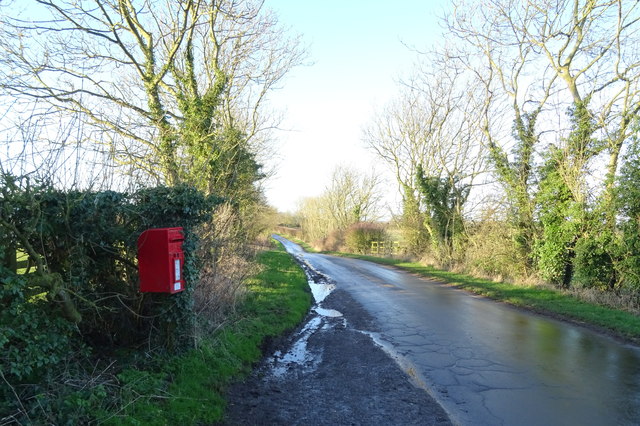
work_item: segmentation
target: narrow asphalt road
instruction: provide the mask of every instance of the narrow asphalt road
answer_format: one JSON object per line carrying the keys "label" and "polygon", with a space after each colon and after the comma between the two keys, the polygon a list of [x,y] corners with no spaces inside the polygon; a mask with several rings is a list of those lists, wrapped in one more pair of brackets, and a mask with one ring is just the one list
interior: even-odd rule
{"label": "narrow asphalt road", "polygon": [[640,424],[640,350],[584,328],[521,311],[399,270],[362,261],[304,252],[299,246],[283,239],[287,250],[332,280],[338,289],[345,291],[373,318],[377,328],[376,341],[396,356],[403,368],[414,376],[444,408],[453,422],[465,425],[613,425]]}

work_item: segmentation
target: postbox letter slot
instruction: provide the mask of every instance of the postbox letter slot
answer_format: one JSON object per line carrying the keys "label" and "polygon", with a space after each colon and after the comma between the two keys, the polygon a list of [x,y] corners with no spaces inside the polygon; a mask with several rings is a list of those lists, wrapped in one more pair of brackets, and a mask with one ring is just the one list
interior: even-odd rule
{"label": "postbox letter slot", "polygon": [[182,232],[177,231],[173,231],[168,233],[168,238],[169,242],[180,242],[184,241],[184,237],[182,233]]}

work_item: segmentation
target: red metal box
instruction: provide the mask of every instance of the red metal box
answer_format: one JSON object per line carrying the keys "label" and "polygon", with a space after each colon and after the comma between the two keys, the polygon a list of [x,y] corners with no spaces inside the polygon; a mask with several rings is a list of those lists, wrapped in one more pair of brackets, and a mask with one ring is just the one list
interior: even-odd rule
{"label": "red metal box", "polygon": [[177,227],[175,228],[158,228],[145,230],[137,240],[140,287],[140,292],[153,292],[176,293],[185,290],[185,282],[183,276],[184,257],[182,246],[184,239],[183,228]]}

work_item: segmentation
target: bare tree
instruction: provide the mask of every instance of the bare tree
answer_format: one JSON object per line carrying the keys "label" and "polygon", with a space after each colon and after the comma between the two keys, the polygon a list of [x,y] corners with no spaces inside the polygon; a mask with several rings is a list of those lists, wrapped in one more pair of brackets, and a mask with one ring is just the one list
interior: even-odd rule
{"label": "bare tree", "polygon": [[[476,77],[465,70],[460,61],[445,50],[425,56],[422,67],[417,68],[413,78],[401,84],[399,97],[373,119],[371,123],[364,131],[364,141],[393,171],[403,197],[403,215],[409,231],[420,229],[426,224],[419,194],[418,171],[428,177],[445,180],[451,185],[472,186],[484,169],[483,141],[485,136],[481,129],[482,109],[483,105],[472,80]],[[412,245],[424,244],[424,236],[414,232]]]}
{"label": "bare tree", "polygon": [[333,233],[337,235],[342,233],[351,225],[362,222],[372,222],[380,219],[382,197],[380,189],[381,177],[374,170],[368,174],[359,172],[344,166],[338,166],[333,171],[330,182],[318,197],[307,198],[301,201],[297,213],[300,218],[301,226],[306,238],[310,241],[321,241]]}
{"label": "bare tree", "polygon": [[391,167],[401,188],[416,189],[415,177],[419,165],[426,174],[442,177],[454,177],[473,180],[483,171],[483,157],[479,153],[484,136],[479,125],[481,103],[468,78],[473,78],[447,52],[435,53],[423,61],[428,64],[418,68],[413,77],[401,84],[399,97],[378,114],[364,131],[364,139],[370,148]]}
{"label": "bare tree", "polygon": [[336,229],[342,230],[355,223],[379,220],[382,197],[380,190],[381,178],[374,170],[369,174],[362,174],[342,166],[338,166],[333,171],[330,184],[326,189],[322,197],[333,217]]}
{"label": "bare tree", "polygon": [[[598,276],[586,280],[602,280],[606,269],[613,276],[615,254],[607,251],[615,236],[616,212],[614,205],[615,181],[621,153],[635,135],[632,123],[640,110],[640,93],[638,89],[640,58],[637,53],[640,7],[639,3],[616,0],[485,0],[479,8],[478,2],[462,0],[455,2],[454,12],[448,17],[449,32],[464,41],[465,49],[475,60],[467,61],[480,77],[485,89],[485,130],[496,175],[503,184],[512,205],[519,247],[531,265],[534,244],[536,248],[538,271],[548,279],[569,286],[581,261],[587,270],[596,258],[600,259]],[[506,116],[513,121],[513,136],[495,130],[496,110],[508,98],[512,108]],[[507,150],[515,148],[512,156]]]}
{"label": "bare tree", "polygon": [[[239,1],[180,0],[167,2],[157,0],[138,2],[131,0],[31,0],[26,11],[19,10],[25,3],[15,2],[3,5],[3,29],[0,39],[0,86],[6,95],[43,106],[42,113],[63,117],[72,115],[81,117],[85,124],[78,141],[101,150],[120,164],[134,166],[160,182],[173,183],[190,179],[210,191],[235,180],[242,157],[255,157],[264,147],[267,132],[274,124],[262,113],[267,94],[303,56],[297,39],[287,38],[274,15],[263,11],[262,2],[249,0]],[[214,181],[201,183],[207,172]]]}
{"label": "bare tree", "polygon": [[[540,154],[543,134],[549,127],[544,127],[548,103],[555,92],[557,75],[545,61],[541,60],[532,46],[525,42],[526,36],[507,17],[509,4],[502,5],[497,2],[488,2],[479,8],[468,2],[454,2],[454,12],[447,18],[449,31],[464,42],[457,46],[457,59],[475,75],[481,92],[482,106],[482,117],[480,126],[484,134],[489,159],[499,183],[503,186],[510,204],[511,215],[515,231],[515,244],[526,264],[526,270],[531,268],[531,249],[535,236],[534,210],[535,166]],[[520,18],[527,23],[533,18],[530,13],[526,13]],[[532,69],[537,73],[534,79]]]}
{"label": "bare tree", "polygon": [[338,229],[329,207],[322,196],[306,198],[300,201],[296,214],[300,217],[300,224],[305,240],[313,242],[320,241],[329,235],[333,230]]}
{"label": "bare tree", "polygon": [[586,185],[583,181],[589,161],[604,151],[608,156],[605,193],[610,199],[622,149],[633,133],[631,122],[640,109],[640,94],[638,83],[640,76],[640,58],[635,47],[640,41],[637,31],[640,17],[640,4],[618,0],[595,1],[591,0],[529,0],[525,1],[505,0],[485,0],[479,8],[477,2],[461,0],[455,2],[455,11],[448,19],[451,32],[466,40],[483,57],[491,74],[501,82],[501,88],[513,98],[516,124],[522,122],[523,102],[533,103],[526,116],[538,118],[549,100],[566,110],[572,105],[584,109],[585,119],[592,122],[589,138],[595,137],[605,143],[585,147],[586,140],[571,147],[566,133],[569,127],[566,120],[564,128],[552,128],[557,136],[556,144],[565,144],[567,163],[574,165],[566,170],[567,180],[577,200],[585,197]]}

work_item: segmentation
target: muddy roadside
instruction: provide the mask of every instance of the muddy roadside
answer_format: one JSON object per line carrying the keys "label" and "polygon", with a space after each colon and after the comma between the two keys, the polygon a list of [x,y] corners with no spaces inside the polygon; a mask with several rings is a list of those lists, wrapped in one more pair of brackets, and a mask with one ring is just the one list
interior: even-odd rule
{"label": "muddy roadside", "polygon": [[446,413],[429,394],[427,388],[411,375],[411,366],[403,365],[401,354],[394,353],[392,348],[383,345],[378,336],[375,322],[369,315],[349,294],[311,272],[310,285],[317,301],[303,324],[290,335],[272,343],[261,363],[247,379],[231,387],[227,395],[228,405],[224,425],[451,425]]}

